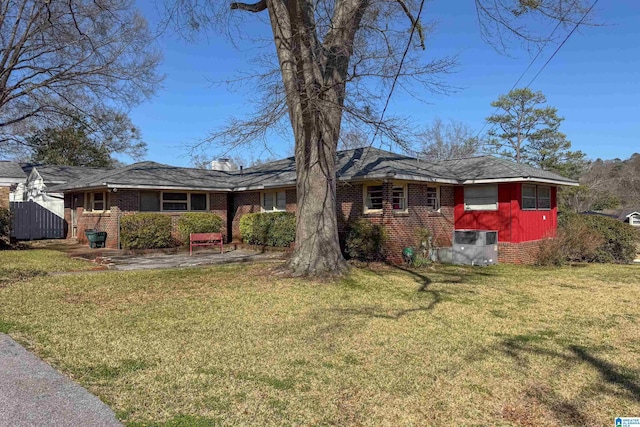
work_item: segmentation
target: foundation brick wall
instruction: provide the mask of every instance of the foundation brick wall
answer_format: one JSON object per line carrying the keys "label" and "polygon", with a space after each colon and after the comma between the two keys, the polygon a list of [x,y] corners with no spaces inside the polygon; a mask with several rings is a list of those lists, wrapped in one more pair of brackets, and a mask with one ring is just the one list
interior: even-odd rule
{"label": "foundation brick wall", "polygon": [[526,264],[530,265],[535,263],[540,249],[540,245],[543,240],[538,240],[534,241],[517,243],[503,242],[498,242],[498,263],[519,264]]}
{"label": "foundation brick wall", "polygon": [[2,208],[9,209],[10,205],[9,204],[10,200],[9,196],[10,192],[10,187],[6,187],[2,186],[1,188],[0,186],[0,208]]}

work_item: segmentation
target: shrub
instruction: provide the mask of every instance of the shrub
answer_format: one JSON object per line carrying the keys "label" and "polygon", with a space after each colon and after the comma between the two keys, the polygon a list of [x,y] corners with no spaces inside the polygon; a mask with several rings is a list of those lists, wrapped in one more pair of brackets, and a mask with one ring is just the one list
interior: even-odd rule
{"label": "shrub", "polygon": [[287,212],[276,212],[272,213],[258,213],[246,214],[241,218],[239,227],[244,242],[256,245],[278,247],[287,247],[295,240],[296,226],[296,221],[295,214]]}
{"label": "shrub", "polygon": [[183,244],[189,244],[189,235],[192,233],[217,233],[221,231],[223,225],[223,221],[221,217],[215,214],[206,212],[202,212],[198,213],[186,213],[180,216],[177,224],[177,228]]}
{"label": "shrub", "polygon": [[10,237],[11,217],[10,210],[5,208],[0,208],[0,246],[4,242],[8,242]]}
{"label": "shrub", "polygon": [[576,262],[627,263],[633,261],[636,253],[636,247],[639,237],[637,231],[630,226],[616,219],[597,215],[580,215],[573,214],[561,216],[559,220],[558,238],[544,241],[541,245],[537,263],[541,265],[560,265],[568,261]]}
{"label": "shrub", "polygon": [[120,236],[123,249],[141,249],[164,248],[173,246],[173,240],[171,234],[171,217],[166,215],[155,213],[142,213],[133,215],[126,216],[121,219],[121,232]]}
{"label": "shrub", "polygon": [[345,249],[346,255],[350,258],[366,261],[377,261],[386,259],[386,250],[387,234],[383,225],[377,225],[372,223],[366,219],[362,218],[349,223],[345,243]]}

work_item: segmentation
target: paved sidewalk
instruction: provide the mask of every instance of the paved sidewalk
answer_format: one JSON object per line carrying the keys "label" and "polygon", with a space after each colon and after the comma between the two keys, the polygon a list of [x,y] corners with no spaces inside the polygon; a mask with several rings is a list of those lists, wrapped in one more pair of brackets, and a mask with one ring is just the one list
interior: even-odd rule
{"label": "paved sidewalk", "polygon": [[238,249],[227,251],[223,254],[212,250],[199,250],[190,256],[188,252],[181,252],[170,254],[152,254],[132,256],[128,255],[110,256],[104,258],[109,268],[124,271],[175,268],[238,263],[263,261],[278,261],[282,259],[282,252],[268,252],[262,253],[254,251]]}
{"label": "paved sidewalk", "polygon": [[63,375],[35,356],[27,351],[8,336],[0,333],[0,427],[63,426],[108,427],[115,426],[122,427],[112,410],[95,396],[79,385]]}

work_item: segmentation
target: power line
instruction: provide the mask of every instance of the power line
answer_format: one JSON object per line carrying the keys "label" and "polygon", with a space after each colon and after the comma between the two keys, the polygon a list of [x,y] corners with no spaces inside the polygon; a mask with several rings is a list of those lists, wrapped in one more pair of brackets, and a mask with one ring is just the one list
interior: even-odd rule
{"label": "power line", "polygon": [[420,21],[420,17],[424,6],[425,0],[421,0],[419,10],[415,20],[414,21],[411,29],[410,36],[402,57],[398,68],[393,80],[391,88],[387,98],[379,120],[375,127],[375,131],[369,146],[373,146],[373,144],[378,133],[380,126],[382,123],[391,98],[393,93],[407,55],[411,45],[412,41],[416,28]]}
{"label": "power line", "polygon": [[[576,23],[574,27],[568,34],[545,63],[524,88],[529,88],[530,86],[541,73],[553,58],[587,17],[587,16],[599,0],[595,0],[594,2],[587,10],[580,20]],[[540,49],[536,55],[514,84],[509,91],[513,90],[538,58],[541,53],[548,42],[548,40]],[[576,4],[577,0],[575,0],[564,15],[561,18],[549,37],[550,39],[566,17],[570,11]],[[486,122],[476,135],[476,139],[487,126]],[[493,115],[501,108],[497,107],[494,111]],[[495,125],[491,128],[495,127]]]}
{"label": "power line", "polygon": [[593,8],[597,4],[599,0],[595,0],[580,20],[569,33],[566,38],[562,41],[558,47],[547,61],[526,86],[528,88],[539,75],[545,68],[562,47],[582,23]]}

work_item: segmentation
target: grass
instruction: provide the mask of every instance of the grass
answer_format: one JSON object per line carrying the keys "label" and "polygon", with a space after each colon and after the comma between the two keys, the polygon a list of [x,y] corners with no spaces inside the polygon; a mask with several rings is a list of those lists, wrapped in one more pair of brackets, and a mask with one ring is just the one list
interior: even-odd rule
{"label": "grass", "polygon": [[59,251],[43,249],[36,250],[0,250],[0,288],[17,281],[39,276],[43,276],[50,273],[74,271],[82,271],[94,269],[95,265],[84,260],[75,259],[71,258]]}
{"label": "grass", "polygon": [[535,268],[504,265],[484,268],[438,267],[413,273],[392,268],[354,269],[349,277],[336,283],[310,282],[274,276],[264,264],[191,269],[37,277],[0,289],[0,326],[48,361],[104,399],[129,426],[292,425],[451,425],[497,425],[506,426],[611,425],[614,417],[640,415],[640,267],[604,265],[558,268]]}

